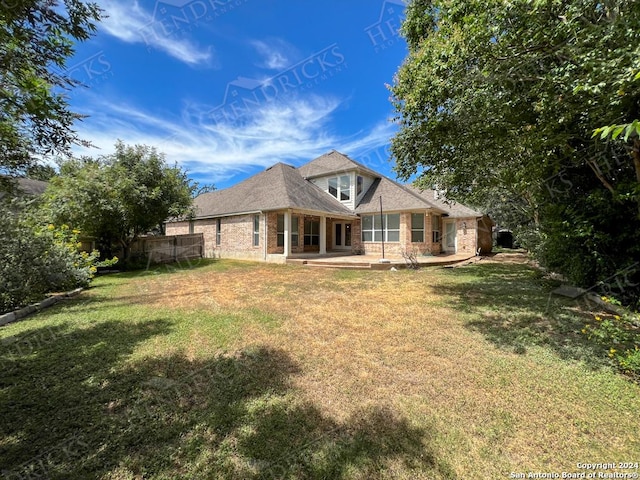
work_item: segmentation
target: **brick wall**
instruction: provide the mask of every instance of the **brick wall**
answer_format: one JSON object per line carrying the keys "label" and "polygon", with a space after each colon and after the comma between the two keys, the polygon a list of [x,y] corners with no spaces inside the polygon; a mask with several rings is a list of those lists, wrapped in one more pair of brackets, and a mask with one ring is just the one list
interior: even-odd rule
{"label": "brick wall", "polygon": [[[221,227],[220,245],[216,245],[216,233],[217,219],[203,219],[194,221],[193,228],[194,233],[202,233],[204,238],[204,256],[208,258],[223,257],[262,259],[264,255],[264,221],[262,216],[260,222],[260,246],[253,247],[253,215],[242,215],[243,216],[220,217]],[[166,223],[166,235],[172,235],[189,234],[189,222]]]}
{"label": "brick wall", "polygon": [[182,221],[184,222],[179,222],[167,223],[165,226],[165,234],[168,236],[189,234],[189,221]]}
{"label": "brick wall", "polygon": [[225,217],[221,218],[221,243],[217,250],[218,256],[223,257],[254,258],[258,259],[264,257],[264,226],[263,217],[260,215],[260,241],[258,246],[253,245],[254,214]]}
{"label": "brick wall", "polygon": [[292,214],[292,218],[294,217],[298,217],[298,246],[291,246],[291,253],[304,253],[304,215],[300,214]]}
{"label": "brick wall", "polygon": [[277,247],[277,218],[278,214],[274,212],[266,213],[267,217],[267,254],[284,254],[284,246]]}
{"label": "brick wall", "polygon": [[359,217],[357,220],[352,221],[352,250],[359,251],[363,246],[361,238],[361,221]]}
{"label": "brick wall", "polygon": [[194,221],[194,233],[202,233],[204,237],[204,254],[205,258],[214,258],[217,256],[216,239],[216,219],[207,219],[205,220],[198,220]]}
{"label": "brick wall", "polygon": [[476,250],[476,240],[477,222],[475,218],[460,218],[456,220],[457,248],[457,253],[466,253],[475,254]]}

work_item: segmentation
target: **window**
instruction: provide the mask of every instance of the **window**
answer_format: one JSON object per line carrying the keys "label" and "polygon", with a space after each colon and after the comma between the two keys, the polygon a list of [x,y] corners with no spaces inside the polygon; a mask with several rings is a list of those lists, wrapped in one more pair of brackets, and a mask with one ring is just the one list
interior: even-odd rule
{"label": "window", "polygon": [[253,224],[253,246],[259,246],[260,236],[260,215],[254,215]]}
{"label": "window", "polygon": [[217,219],[216,220],[216,245],[221,245],[221,219],[219,218]]}
{"label": "window", "polygon": [[362,176],[357,176],[356,182],[357,186],[357,196],[361,195],[363,191],[363,182],[364,180]]}
{"label": "window", "polygon": [[350,200],[351,193],[350,188],[350,181],[351,179],[349,175],[344,175],[340,177],[340,201],[346,201]]}
{"label": "window", "polygon": [[306,219],[304,225],[304,246],[319,246],[320,242],[319,241],[320,237],[319,233],[320,225],[320,221],[314,220]]}
{"label": "window", "polygon": [[336,178],[329,178],[328,183],[329,193],[335,197],[336,198],[338,198],[338,179]]}
{"label": "window", "polygon": [[370,215],[365,215],[367,216],[362,216],[362,241],[369,242],[373,241],[374,223],[374,217]]}
{"label": "window", "polygon": [[291,246],[297,247],[299,244],[299,217],[295,216],[292,217],[291,234]]}
{"label": "window", "polygon": [[424,242],[424,222],[425,216],[421,213],[412,213],[411,216],[411,242],[416,243],[420,243]]}
{"label": "window", "polygon": [[[384,214],[381,220],[380,215],[366,215],[362,217],[362,241],[367,242],[375,241],[378,242],[382,241],[384,231],[384,242],[399,242],[400,222],[400,214]],[[384,229],[382,227],[381,221],[384,220]]]}
{"label": "window", "polygon": [[432,242],[434,243],[438,243],[441,241],[440,230],[440,218],[442,218],[438,215],[433,215],[432,218]]}
{"label": "window", "polygon": [[328,190],[331,195],[338,199],[342,201],[349,201],[351,197],[351,179],[350,175],[343,175],[339,177],[328,178]]}
{"label": "window", "polygon": [[284,214],[278,214],[277,217],[277,246],[279,247],[283,247],[284,245],[285,234],[284,233]]}

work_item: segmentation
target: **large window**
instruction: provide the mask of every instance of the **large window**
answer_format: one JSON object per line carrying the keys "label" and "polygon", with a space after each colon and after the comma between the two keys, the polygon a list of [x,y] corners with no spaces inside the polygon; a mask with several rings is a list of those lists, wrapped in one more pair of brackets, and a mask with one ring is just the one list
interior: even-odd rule
{"label": "large window", "polygon": [[217,219],[216,220],[216,245],[218,245],[218,247],[221,243],[221,219],[219,218]]}
{"label": "large window", "polygon": [[298,216],[294,216],[292,217],[291,234],[291,245],[295,247],[299,246],[299,218]]}
{"label": "large window", "polygon": [[255,246],[259,246],[260,236],[260,215],[256,214],[258,215],[254,215],[253,222],[253,245]]}
{"label": "large window", "polygon": [[366,215],[362,217],[362,241],[367,242],[375,241],[378,242],[382,241],[384,233],[384,242],[399,242],[400,222],[400,214],[386,214],[381,217],[380,215]]}
{"label": "large window", "polygon": [[304,246],[319,246],[320,242],[319,243],[320,237],[319,233],[320,227],[320,222],[316,220],[305,219],[304,226]]}
{"label": "large window", "polygon": [[416,243],[420,243],[424,242],[424,237],[425,215],[422,213],[413,213],[411,216],[411,242]]}
{"label": "large window", "polygon": [[328,180],[328,187],[329,193],[338,199],[342,201],[346,201],[350,200],[351,196],[351,179],[350,175],[342,175],[342,176],[330,178]]}
{"label": "large window", "polygon": [[438,215],[433,215],[432,218],[432,242],[435,243],[439,243],[441,240],[441,227],[440,229],[441,221],[441,217]]}
{"label": "large window", "polygon": [[283,247],[284,245],[285,234],[284,231],[284,214],[278,214],[277,217],[277,246],[279,247]]}

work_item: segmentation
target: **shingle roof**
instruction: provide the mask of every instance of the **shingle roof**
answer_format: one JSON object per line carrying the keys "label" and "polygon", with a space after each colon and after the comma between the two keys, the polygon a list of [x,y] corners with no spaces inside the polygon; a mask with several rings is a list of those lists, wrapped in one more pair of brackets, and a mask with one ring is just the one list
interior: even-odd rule
{"label": "shingle roof", "polygon": [[[12,177],[2,175],[2,182],[10,182],[10,188],[16,188],[14,194],[20,194],[33,197],[42,195],[48,186],[48,182],[28,178]],[[3,193],[0,195],[4,195],[4,191]]]}
{"label": "shingle roof", "polygon": [[376,179],[356,208],[356,213],[362,214],[379,212],[380,208],[379,197],[382,196],[383,208],[384,211],[437,209],[439,208],[420,195],[400,184],[385,177]]}
{"label": "shingle roof", "polygon": [[349,171],[355,169],[375,177],[381,176],[378,173],[353,160],[346,155],[333,150],[323,155],[298,168],[298,170],[303,178],[312,178],[329,174]]}
{"label": "shingle roof", "polygon": [[337,200],[303,178],[295,167],[281,163],[276,164],[232,187],[204,194],[197,197],[194,202],[196,209],[196,218],[212,217],[233,214],[286,209],[290,208],[329,213],[340,215],[353,216],[352,212]]}
{"label": "shingle roof", "polygon": [[447,200],[437,195],[435,190],[429,189],[422,191],[412,186],[407,186],[411,190],[427,200],[438,208],[445,211],[451,218],[481,217],[483,214],[464,205],[463,204]]}

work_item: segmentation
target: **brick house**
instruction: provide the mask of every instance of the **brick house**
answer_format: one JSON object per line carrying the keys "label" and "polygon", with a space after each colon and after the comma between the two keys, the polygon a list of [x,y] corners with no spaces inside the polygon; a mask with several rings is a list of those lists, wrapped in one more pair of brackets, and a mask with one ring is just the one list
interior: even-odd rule
{"label": "brick house", "polygon": [[173,220],[166,223],[166,235],[204,233],[205,257],[239,258],[281,262],[297,254],[323,254],[330,252],[381,254],[383,238],[386,255],[400,255],[403,251],[426,255],[444,253],[477,253],[480,243],[478,237],[483,214],[460,204],[452,204],[432,190],[422,191],[393,181],[334,150],[298,168],[278,163],[232,187],[200,195],[195,199],[196,215],[190,220]]}

